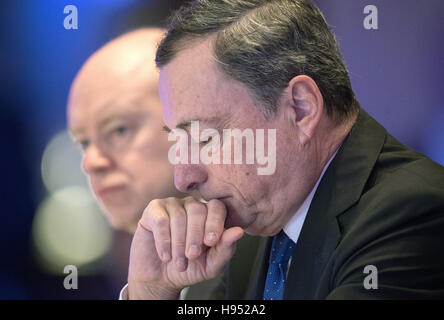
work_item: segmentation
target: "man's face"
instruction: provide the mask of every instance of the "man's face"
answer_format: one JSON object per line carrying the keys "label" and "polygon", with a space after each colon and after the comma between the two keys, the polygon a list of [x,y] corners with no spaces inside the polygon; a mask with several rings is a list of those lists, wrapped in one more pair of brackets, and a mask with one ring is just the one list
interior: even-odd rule
{"label": "man's face", "polygon": [[92,76],[81,77],[71,93],[68,117],[69,127],[75,140],[83,148],[83,168],[88,176],[91,187],[107,215],[112,225],[117,228],[133,232],[144,209],[150,200],[164,197],[174,192],[173,177],[173,168],[168,161],[167,156],[169,145],[166,134],[162,131],[161,108],[157,88],[157,75],[146,80],[146,75],[142,77],[136,75],[119,82],[114,78],[98,80]]}
{"label": "man's face", "polygon": [[[222,138],[222,129],[252,129],[254,133],[258,129],[276,129],[276,169],[273,175],[257,175],[258,164],[245,164],[245,142],[243,164],[176,164],[175,169],[175,185],[181,192],[197,191],[204,200],[218,199],[225,203],[228,209],[228,215],[226,226],[241,226],[249,234],[266,235],[278,232],[290,218],[289,214],[295,207],[293,192],[299,192],[297,185],[298,173],[293,172],[294,162],[298,161],[297,151],[294,146],[296,137],[293,129],[283,115],[278,114],[271,119],[267,119],[244,86],[226,77],[218,70],[211,56],[211,41],[205,41],[193,47],[182,51],[167,65],[160,70],[159,90],[161,99],[164,122],[171,130],[193,120],[199,120],[200,131],[207,129],[216,129]],[[268,145],[264,145],[267,154]]]}

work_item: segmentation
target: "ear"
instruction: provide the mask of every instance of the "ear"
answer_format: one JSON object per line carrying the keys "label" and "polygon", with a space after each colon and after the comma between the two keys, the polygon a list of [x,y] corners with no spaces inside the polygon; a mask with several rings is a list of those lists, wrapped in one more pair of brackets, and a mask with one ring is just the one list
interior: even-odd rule
{"label": "ear", "polygon": [[285,116],[288,121],[297,128],[300,134],[300,143],[304,144],[312,138],[319,123],[324,109],[323,97],[317,85],[313,79],[305,75],[301,75],[293,78],[290,82],[285,93],[287,96],[285,100],[286,104],[284,107]]}

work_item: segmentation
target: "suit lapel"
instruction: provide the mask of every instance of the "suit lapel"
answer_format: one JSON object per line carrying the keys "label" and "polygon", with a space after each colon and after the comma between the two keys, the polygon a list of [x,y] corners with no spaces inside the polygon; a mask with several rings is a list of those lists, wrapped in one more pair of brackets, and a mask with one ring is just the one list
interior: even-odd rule
{"label": "suit lapel", "polygon": [[331,254],[335,248],[340,238],[340,231],[338,225],[334,216],[326,215],[328,208],[328,191],[332,186],[332,180],[325,177],[327,183],[320,184],[306,218],[292,258],[285,291],[284,294],[284,299],[308,299],[314,295],[325,264]]}
{"label": "suit lapel", "polygon": [[[380,153],[386,134],[385,129],[381,126],[361,108],[357,121],[321,180],[310,207],[293,255],[283,299],[312,299],[321,296],[320,288],[324,270],[330,257],[340,240],[340,230],[337,220],[338,216],[358,201],[363,191],[368,178]],[[329,283],[328,279],[322,282],[323,287]],[[331,288],[323,288],[327,291]]]}
{"label": "suit lapel", "polygon": [[249,280],[246,294],[246,298],[252,300],[263,300],[263,292],[264,290],[266,273],[268,268],[268,254],[270,250],[272,241],[271,242],[272,237],[263,237],[258,241],[260,241],[255,259]]}

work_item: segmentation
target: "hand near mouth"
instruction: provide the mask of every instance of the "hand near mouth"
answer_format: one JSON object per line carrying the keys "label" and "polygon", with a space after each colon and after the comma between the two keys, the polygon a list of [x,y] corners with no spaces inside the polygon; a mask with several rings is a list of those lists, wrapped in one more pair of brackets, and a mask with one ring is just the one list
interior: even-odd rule
{"label": "hand near mouth", "polygon": [[188,286],[216,277],[234,254],[236,242],[242,237],[243,231],[239,226],[223,230],[227,214],[226,206],[221,201],[214,199],[205,204],[190,197],[181,199],[172,198],[153,200],[145,210],[136,230],[131,247],[130,262],[128,281],[128,293],[130,299],[177,299],[182,289]]}

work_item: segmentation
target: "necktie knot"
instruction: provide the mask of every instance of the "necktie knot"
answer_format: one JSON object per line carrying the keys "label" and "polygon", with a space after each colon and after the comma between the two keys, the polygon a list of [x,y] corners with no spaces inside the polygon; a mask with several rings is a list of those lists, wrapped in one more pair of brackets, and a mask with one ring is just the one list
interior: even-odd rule
{"label": "necktie knot", "polygon": [[272,248],[270,254],[269,263],[278,263],[276,264],[288,263],[293,251],[294,246],[294,242],[288,237],[284,231],[282,231],[273,238]]}

